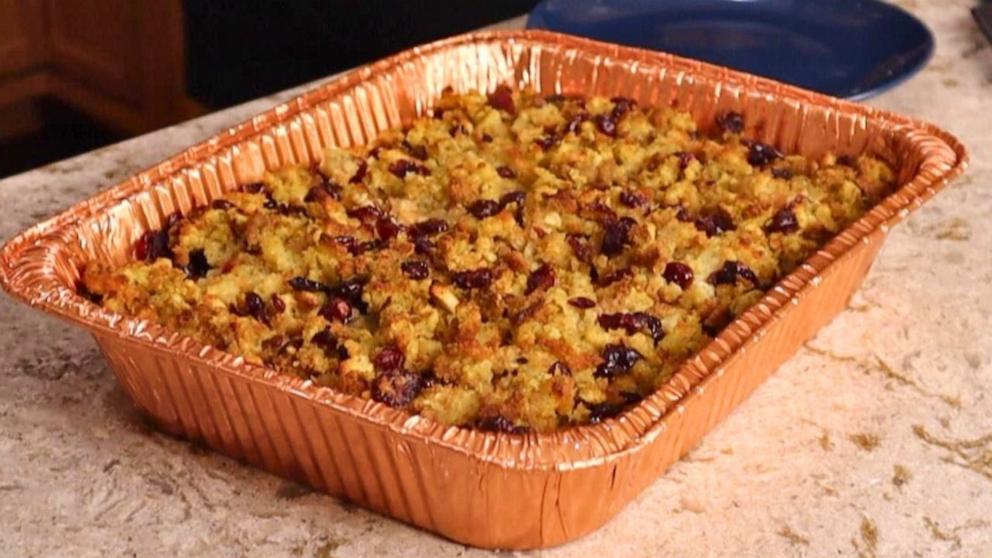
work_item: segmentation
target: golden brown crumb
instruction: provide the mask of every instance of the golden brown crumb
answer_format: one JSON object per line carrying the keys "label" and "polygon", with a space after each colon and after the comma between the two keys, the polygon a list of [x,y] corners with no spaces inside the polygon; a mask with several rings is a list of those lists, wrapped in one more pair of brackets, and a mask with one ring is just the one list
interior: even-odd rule
{"label": "golden brown crumb", "polygon": [[282,168],[142,237],[136,244],[136,262],[114,269],[92,264],[85,272],[83,285],[111,310],[156,321],[203,342],[331,388],[420,413],[442,422],[506,431],[549,430],[611,418],[662,386],[682,363],[829,238],[859,217],[895,180],[891,169],[873,157],[806,159],[739,136],[741,115],[720,115],[721,134],[712,138],[701,134],[688,114],[668,107],[649,108],[621,98],[546,98],[502,88],[492,95],[444,93],[431,116],[417,119],[404,131],[386,131],[370,145],[351,149],[328,148],[318,166]]}

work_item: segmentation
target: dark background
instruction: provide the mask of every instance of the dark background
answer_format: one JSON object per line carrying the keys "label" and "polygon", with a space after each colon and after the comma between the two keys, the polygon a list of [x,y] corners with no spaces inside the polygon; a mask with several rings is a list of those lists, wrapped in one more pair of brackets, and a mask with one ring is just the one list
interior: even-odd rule
{"label": "dark background", "polygon": [[537,0],[507,0],[494,2],[455,0],[366,1],[296,0],[291,2],[186,0],[188,90],[191,96],[209,106],[217,108],[244,101],[357,66],[422,43],[471,30],[526,13],[536,4]]}
{"label": "dark background", "polygon": [[[214,111],[367,63],[416,45],[468,31],[527,13],[538,0],[509,0],[493,2],[446,0],[374,1],[294,0],[280,2],[264,0],[181,0],[186,77],[184,87],[187,97],[198,104],[199,112]],[[131,133],[111,128],[57,100],[47,97],[31,100],[24,111],[11,113],[17,118],[30,112],[33,120],[41,123],[27,132],[0,138],[0,178],[129,138]]]}

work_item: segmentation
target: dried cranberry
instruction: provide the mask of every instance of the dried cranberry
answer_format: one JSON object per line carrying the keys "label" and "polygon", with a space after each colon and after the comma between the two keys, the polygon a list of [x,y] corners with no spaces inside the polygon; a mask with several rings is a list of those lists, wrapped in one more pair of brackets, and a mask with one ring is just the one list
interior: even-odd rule
{"label": "dried cranberry", "polygon": [[598,287],[606,287],[626,278],[630,277],[634,274],[631,269],[627,268],[620,269],[601,277],[593,276],[593,272],[597,270],[593,267],[590,274],[593,281]]}
{"label": "dried cranberry", "polygon": [[607,344],[604,348],[601,354],[603,361],[595,370],[594,376],[601,377],[611,378],[617,375],[629,372],[638,361],[643,357],[638,351],[618,342],[617,344]]}
{"label": "dried cranberry", "polygon": [[427,278],[429,275],[429,268],[428,263],[422,260],[406,260],[401,265],[401,271],[409,278],[415,280],[421,280]]}
{"label": "dried cranberry", "polygon": [[307,203],[311,203],[318,202],[328,196],[328,192],[321,186],[314,186],[309,189],[303,200],[303,201]]}
{"label": "dried cranberry", "polygon": [[[527,306],[518,312],[514,313],[510,316],[511,325],[518,326],[533,317],[543,307],[544,303],[542,300],[538,300]],[[504,343],[510,343],[512,339],[512,333],[507,331],[507,337],[505,339]]]}
{"label": "dried cranberry", "polygon": [[696,160],[696,156],[690,152],[678,152],[678,159],[679,167],[680,171],[684,171],[689,165],[691,161]]}
{"label": "dried cranberry", "polygon": [[260,182],[256,182],[254,183],[246,184],[243,188],[244,191],[248,193],[255,193],[253,194],[261,193],[264,189],[264,184]]}
{"label": "dried cranberry", "polygon": [[589,411],[589,422],[596,425],[606,419],[613,418],[617,416],[624,410],[624,406],[612,403],[606,402],[594,404],[583,402]]}
{"label": "dried cranberry", "polygon": [[737,112],[732,111],[728,111],[716,117],[716,123],[722,131],[738,134],[744,130],[745,123],[743,115]]}
{"label": "dried cranberry", "polygon": [[770,233],[778,232],[785,234],[793,232],[799,229],[799,224],[796,216],[792,208],[787,206],[779,210],[774,214],[769,222],[765,227],[765,232]]}
{"label": "dried cranberry", "polygon": [[479,420],[477,424],[478,428],[488,431],[499,432],[503,432],[513,434],[521,434],[529,431],[529,427],[515,425],[511,420],[501,415],[496,416]]}
{"label": "dried cranberry", "polygon": [[485,143],[490,143],[493,141],[493,137],[489,134],[483,133],[481,136],[481,140]]}
{"label": "dried cranberry", "polygon": [[192,251],[188,255],[189,262],[185,267],[185,271],[188,276],[193,279],[198,279],[204,277],[211,268],[203,249],[197,249]]}
{"label": "dried cranberry", "polygon": [[405,361],[405,354],[396,346],[391,344],[382,348],[373,359],[373,364],[376,371],[380,373],[396,371],[403,369]]}
{"label": "dried cranberry", "polygon": [[427,238],[422,237],[418,237],[414,239],[414,243],[415,253],[421,255],[430,255],[436,247],[435,243],[431,240]]}
{"label": "dried cranberry", "polygon": [[151,230],[144,233],[135,246],[136,257],[141,260],[152,262],[160,258],[166,258],[170,259],[174,256],[169,244],[168,221],[166,227],[160,230]]}
{"label": "dried cranberry", "polygon": [[234,204],[225,199],[219,198],[212,201],[210,205],[211,209],[224,210],[235,208]]}
{"label": "dried cranberry", "polygon": [[347,323],[353,318],[353,310],[351,304],[342,297],[334,296],[329,299],[320,310],[320,315],[329,321],[338,321],[342,323]]}
{"label": "dried cranberry", "polygon": [[167,217],[164,225],[162,229],[163,232],[167,233],[182,220],[182,216],[179,212],[174,212]]}
{"label": "dried cranberry", "polygon": [[574,307],[582,309],[588,309],[593,307],[597,304],[592,299],[585,297],[574,297],[576,298],[569,299],[568,303]]}
{"label": "dried cranberry", "polygon": [[440,219],[427,219],[429,220],[422,221],[411,226],[407,229],[408,235],[411,235],[415,237],[427,236],[431,236],[442,233],[447,231],[449,227],[448,223]]}
{"label": "dried cranberry", "polygon": [[742,278],[751,282],[756,288],[760,288],[760,281],[754,272],[748,266],[743,263],[738,261],[728,260],[721,268],[710,275],[707,280],[711,285],[735,284],[738,278]]}
{"label": "dried cranberry", "polygon": [[623,405],[627,406],[635,404],[640,402],[643,400],[643,396],[641,394],[633,392],[621,391],[620,395]]}
{"label": "dried cranberry", "polygon": [[621,402],[616,403],[608,402],[593,404],[583,401],[584,404],[590,412],[589,422],[593,424],[599,423],[606,419],[615,417],[622,413],[626,408],[643,400],[643,397],[639,394],[631,392],[620,392]]}
{"label": "dried cranberry", "polygon": [[514,212],[514,218],[517,224],[522,227],[524,224],[524,202],[526,198],[526,193],[519,191],[516,191],[507,193],[500,197],[499,203],[502,208],[504,208],[508,205],[513,204],[517,204],[517,208]]}
{"label": "dried cranberry", "polygon": [[390,217],[382,217],[376,223],[376,231],[379,238],[385,241],[388,241],[397,236],[401,232],[402,228],[395,220]]}
{"label": "dried cranberry", "polygon": [[334,243],[344,247],[351,252],[357,244],[357,240],[353,236],[345,235],[340,235],[330,238]]}
{"label": "dried cranberry", "polygon": [[673,261],[667,263],[662,275],[668,282],[678,284],[684,291],[692,284],[694,277],[691,267],[684,263]]}
{"label": "dried cranberry", "polygon": [[318,332],[311,338],[310,342],[320,348],[326,353],[332,354],[336,352],[339,346],[338,340],[329,327]]}
{"label": "dried cranberry", "polygon": [[644,312],[636,312],[632,313],[623,313],[603,314],[599,316],[598,321],[599,325],[605,329],[624,329],[629,336],[640,330],[646,330],[651,336],[653,340],[657,343],[664,337],[664,333],[662,325],[659,319],[651,315]]}
{"label": "dried cranberry", "polygon": [[588,236],[570,233],[565,237],[568,243],[579,260],[585,263],[589,263],[592,259],[592,248],[589,243]]}
{"label": "dried cranberry", "polygon": [[547,370],[547,374],[552,375],[558,374],[562,375],[571,376],[572,372],[569,366],[565,363],[559,360],[553,363]]}
{"label": "dried cranberry", "polygon": [[299,216],[306,217],[308,214],[306,208],[301,206],[295,205],[279,204],[276,208],[277,212],[282,215],[291,216]]}
{"label": "dried cranberry", "polygon": [[508,179],[516,178],[516,174],[513,169],[507,166],[497,166],[497,172],[500,177]]}
{"label": "dried cranberry", "polygon": [[734,318],[728,307],[722,306],[711,312],[701,321],[701,328],[705,334],[711,337],[716,337]]}
{"label": "dried cranberry", "polygon": [[559,142],[561,138],[555,133],[548,133],[538,138],[535,142],[545,151],[550,149],[554,146]]}
{"label": "dried cranberry", "polygon": [[855,160],[853,156],[847,155],[841,155],[836,158],[836,162],[837,164],[851,167],[855,166]]}
{"label": "dried cranberry", "polygon": [[489,104],[493,107],[511,114],[515,114],[515,106],[510,87],[504,85],[500,85],[495,90],[488,98]]}
{"label": "dried cranberry", "polygon": [[622,204],[628,207],[633,208],[641,207],[647,203],[647,198],[639,193],[624,190],[620,195],[619,199]]}
{"label": "dried cranberry", "polygon": [[468,212],[478,219],[488,218],[501,212],[502,208],[498,201],[487,199],[480,199],[471,203],[467,208]]}
{"label": "dried cranberry", "polygon": [[527,279],[525,294],[529,295],[538,289],[545,290],[555,285],[556,279],[554,270],[549,264],[545,263],[532,272]]}
{"label": "dried cranberry", "polygon": [[378,207],[374,205],[367,205],[365,206],[346,210],[348,217],[356,219],[367,225],[374,225],[376,222],[384,217],[383,211]]}
{"label": "dried cranberry", "polygon": [[612,114],[602,114],[596,116],[594,120],[596,127],[604,134],[611,137],[615,137],[617,132],[617,123]]}
{"label": "dried cranberry", "polygon": [[519,205],[522,205],[526,198],[526,193],[521,191],[512,191],[514,192],[509,192],[501,196],[499,200],[499,204],[504,207],[510,204],[515,203]]}
{"label": "dried cranberry", "polygon": [[379,239],[375,239],[357,243],[350,251],[353,255],[358,256],[368,252],[380,250],[386,246],[386,241]]}
{"label": "dried cranberry", "polygon": [[400,178],[404,178],[410,172],[424,176],[429,176],[431,173],[429,169],[425,166],[406,159],[398,159],[390,164],[388,167],[389,172]]}
{"label": "dried cranberry", "polygon": [[[261,341],[260,345],[263,350],[278,353],[282,353],[290,344],[293,340],[287,340],[282,334],[276,334]],[[263,357],[263,361],[266,365],[275,367],[277,365],[271,357]]]}
{"label": "dried cranberry", "polygon": [[601,224],[608,224],[617,220],[617,214],[612,208],[601,202],[593,202],[582,206],[582,210],[584,213],[589,214],[589,218],[594,220]]}
{"label": "dried cranberry", "polygon": [[415,158],[422,161],[428,159],[428,153],[426,147],[422,145],[413,145],[404,140],[403,146],[408,153]]}
{"label": "dried cranberry", "polygon": [[244,302],[244,312],[245,314],[254,318],[259,321],[266,322],[265,304],[264,300],[261,296],[254,292],[249,292],[245,295]]}
{"label": "dried cranberry", "polygon": [[273,293],[270,298],[272,307],[275,313],[279,314],[283,313],[286,309],[286,304],[278,294]]}
{"label": "dried cranberry", "polygon": [[772,146],[756,141],[748,142],[749,148],[747,159],[749,164],[756,167],[761,167],[766,165],[775,160],[783,157],[782,153]]}
{"label": "dried cranberry", "polygon": [[329,291],[331,295],[343,298],[362,313],[366,313],[368,308],[366,303],[362,300],[362,296],[364,289],[364,283],[358,279],[349,279],[336,286]]}
{"label": "dried cranberry", "polygon": [[98,304],[102,304],[103,296],[99,294],[91,292],[82,281],[78,281],[75,285],[77,294],[86,299],[92,302]]}
{"label": "dried cranberry", "polygon": [[610,99],[614,106],[611,113],[615,119],[619,119],[628,112],[636,105],[636,101],[625,97],[617,96]]}
{"label": "dried cranberry", "polygon": [[682,205],[677,206],[676,217],[678,221],[683,222],[689,222],[693,220],[688,210]]}
{"label": "dried cranberry", "polygon": [[461,134],[467,133],[466,128],[460,124],[456,124],[449,129],[449,136],[455,137]]}
{"label": "dried cranberry", "polygon": [[298,276],[289,280],[289,285],[295,290],[310,292],[320,292],[329,290],[328,286],[317,281],[309,279],[305,277]]}
{"label": "dried cranberry", "polygon": [[325,198],[340,199],[340,187],[330,182],[325,182],[319,185],[311,187],[304,198],[304,202],[310,203],[313,202],[318,202]]}
{"label": "dried cranberry", "polygon": [[358,161],[358,167],[354,175],[349,179],[349,183],[356,184],[354,183],[359,183],[363,180],[366,175],[368,170],[368,166],[367,162],[363,159]]}
{"label": "dried cranberry", "polygon": [[371,387],[371,395],[373,400],[384,403],[392,407],[399,408],[404,407],[414,400],[425,387],[424,378],[413,372],[402,370],[393,370],[378,375],[373,381]]}
{"label": "dried cranberry", "polygon": [[141,235],[134,245],[134,250],[136,259],[142,261],[148,261],[149,248],[153,239],[154,231],[147,231]]}
{"label": "dried cranberry", "polygon": [[625,317],[630,318],[630,314],[618,313],[612,314],[603,314],[599,316],[597,320],[600,326],[606,329],[621,329],[619,328],[629,329],[627,332],[631,334],[637,331],[637,327],[631,319],[624,320]]}
{"label": "dried cranberry", "polygon": [[457,272],[452,275],[452,280],[455,285],[463,289],[485,289],[489,287],[493,280],[493,272],[488,268],[479,268],[479,269]]}
{"label": "dried cranberry", "polygon": [[646,314],[638,313],[642,324],[642,328],[646,328],[655,343],[661,342],[665,334],[662,323],[657,317]]}
{"label": "dried cranberry", "polygon": [[735,230],[736,227],[730,214],[720,206],[707,212],[706,212],[695,220],[695,225],[697,229],[705,233],[709,238],[727,231]]}
{"label": "dried cranberry", "polygon": [[793,178],[793,173],[790,169],[783,167],[779,168],[773,168],[770,173],[776,178],[787,180]]}
{"label": "dried cranberry", "polygon": [[602,253],[608,256],[614,256],[623,252],[624,248],[630,241],[630,233],[632,229],[636,224],[635,220],[629,217],[624,217],[617,221],[607,225],[605,230],[601,249]]}
{"label": "dried cranberry", "polygon": [[581,124],[588,119],[588,114],[578,114],[580,115],[573,116],[566,124],[564,128],[564,133],[571,133],[576,134],[581,131]]}
{"label": "dried cranberry", "polygon": [[563,103],[567,100],[567,96],[560,94],[550,94],[552,95],[545,96],[544,100],[548,103],[559,105]]}

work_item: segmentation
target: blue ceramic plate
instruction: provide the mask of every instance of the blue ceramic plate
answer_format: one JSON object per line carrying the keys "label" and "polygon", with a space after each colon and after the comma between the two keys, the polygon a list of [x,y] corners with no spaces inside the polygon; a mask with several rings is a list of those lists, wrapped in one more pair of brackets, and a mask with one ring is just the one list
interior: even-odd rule
{"label": "blue ceramic plate", "polygon": [[730,67],[839,97],[862,99],[879,93],[903,81],[923,67],[934,51],[933,35],[920,21],[898,7],[875,0],[543,0],[530,14],[527,26],[672,53]]}

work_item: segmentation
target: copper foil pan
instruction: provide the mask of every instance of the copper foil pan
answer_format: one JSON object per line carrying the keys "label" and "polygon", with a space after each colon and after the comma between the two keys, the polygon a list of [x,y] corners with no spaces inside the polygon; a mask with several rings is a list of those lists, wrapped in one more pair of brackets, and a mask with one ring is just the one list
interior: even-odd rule
{"label": "copper foil pan", "polygon": [[[203,442],[222,453],[469,545],[497,548],[536,548],[566,543],[601,526],[694,445],[815,332],[841,310],[866,273],[890,228],[965,169],[966,150],[954,137],[932,125],[696,61],[540,31],[516,31],[465,35],[410,50],[338,78],[188,150],[15,237],[0,251],[0,280],[12,296],[91,330],[126,393],[166,431]],[[314,162],[328,145],[356,146],[425,112],[448,84],[459,90],[490,90],[502,82],[543,92],[632,97],[644,105],[674,105],[690,112],[706,131],[717,113],[733,109],[745,114],[748,136],[804,155],[874,153],[897,168],[899,188],[784,279],[686,365],[660,390],[617,419],[547,434],[511,435],[448,426],[259,367],[146,322],[110,313],[75,294],[80,268],[93,260],[125,263],[134,240],[175,211],[184,213],[286,164]]]}

